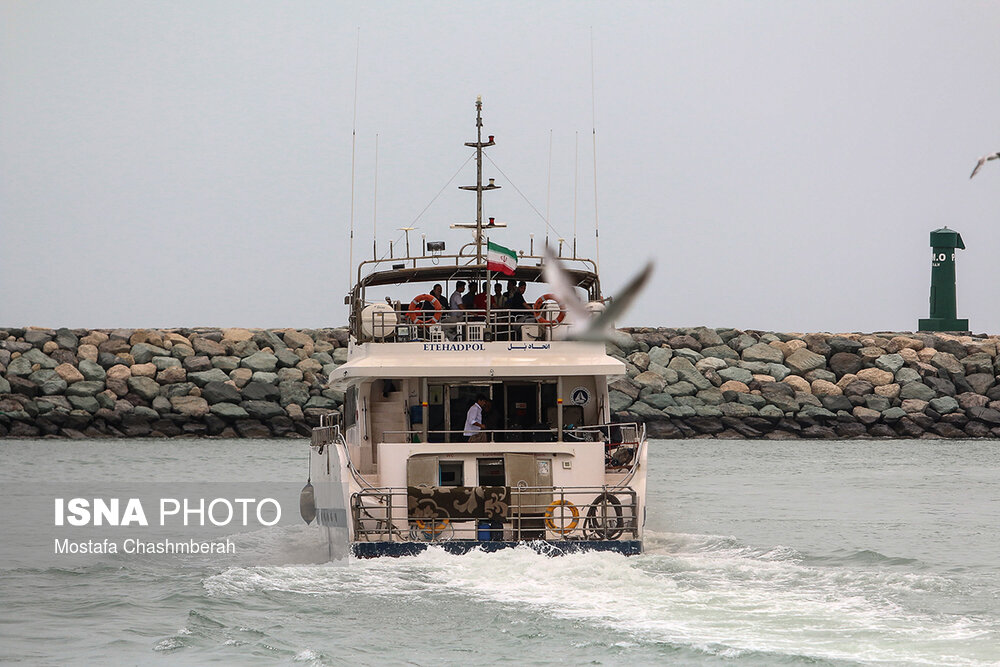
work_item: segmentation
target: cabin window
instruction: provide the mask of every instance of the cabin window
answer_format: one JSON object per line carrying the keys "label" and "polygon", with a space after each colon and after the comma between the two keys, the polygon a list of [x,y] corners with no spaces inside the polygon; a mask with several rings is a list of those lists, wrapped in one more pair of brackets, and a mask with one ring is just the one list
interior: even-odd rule
{"label": "cabin window", "polygon": [[350,386],[345,393],[344,408],[343,416],[345,429],[353,426],[356,422],[357,398],[357,388],[354,386]]}
{"label": "cabin window", "polygon": [[477,460],[478,466],[478,476],[479,486],[506,486],[506,478],[505,467],[503,458],[483,458]]}
{"label": "cabin window", "polygon": [[462,461],[440,461],[439,466],[439,486],[456,487],[464,486],[464,465]]}

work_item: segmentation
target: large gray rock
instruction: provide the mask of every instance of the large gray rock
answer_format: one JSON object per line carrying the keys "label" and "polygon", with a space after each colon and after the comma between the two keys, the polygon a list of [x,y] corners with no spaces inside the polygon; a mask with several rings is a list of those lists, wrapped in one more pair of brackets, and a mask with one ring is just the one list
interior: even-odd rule
{"label": "large gray rock", "polygon": [[663,388],[663,392],[675,397],[696,394],[698,390],[695,386],[689,382],[683,380]]}
{"label": "large gray rock", "polygon": [[187,372],[192,373],[207,371],[213,368],[211,360],[207,356],[201,355],[195,355],[182,358],[182,366]]}
{"label": "large gray rock", "polygon": [[836,414],[824,407],[812,405],[805,406],[799,411],[798,416],[800,417],[824,420],[831,420],[836,418]]}
{"label": "large gray rock", "polygon": [[259,352],[241,360],[241,366],[256,372],[260,371],[265,372],[273,372],[277,369],[278,360],[275,355],[264,352]]}
{"label": "large gray rock", "polygon": [[759,410],[759,416],[772,421],[777,421],[784,417],[784,411],[779,407],[775,405],[767,405]]}
{"label": "large gray rock", "polygon": [[880,369],[894,374],[902,368],[905,364],[903,357],[897,353],[896,353],[879,356],[875,361],[875,366]]}
{"label": "large gray rock", "polygon": [[181,343],[175,343],[171,349],[171,355],[176,358],[183,360],[191,356],[195,356],[195,352],[191,346]]}
{"label": "large gray rock", "polygon": [[212,366],[228,373],[240,367],[241,357],[220,355],[213,357],[211,361]]}
{"label": "large gray rock", "polygon": [[684,418],[697,416],[696,410],[694,407],[683,405],[676,405],[672,406],[668,406],[662,410],[663,413],[672,418]]}
{"label": "large gray rock", "polygon": [[939,351],[930,360],[931,365],[939,369],[941,369],[953,374],[964,374],[964,367],[953,354]]}
{"label": "large gray rock", "polygon": [[781,382],[791,374],[791,370],[785,365],[776,363],[769,363],[767,374],[774,378],[777,382]]}
{"label": "large gray rock", "polygon": [[872,383],[862,380],[855,380],[843,388],[844,395],[848,397],[862,397],[874,393],[874,386]]}
{"label": "large gray rock", "polygon": [[303,407],[303,409],[312,409],[335,410],[337,406],[337,402],[335,400],[328,397],[320,396],[312,396]]}
{"label": "large gray rock", "polygon": [[860,342],[842,337],[832,337],[826,341],[833,352],[838,353],[844,352],[851,353],[855,353],[864,347]]}
{"label": "large gray rock", "polygon": [[213,368],[209,370],[200,372],[188,372],[187,379],[195,384],[199,387],[203,387],[210,382],[226,382],[229,378],[228,374],[219,368]]}
{"label": "large gray rock", "polygon": [[210,339],[204,336],[195,336],[191,338],[191,344],[195,352],[200,355],[205,355],[210,357],[218,355],[226,355],[226,350],[225,346],[218,342]]}
{"label": "large gray rock", "polygon": [[106,371],[103,367],[96,363],[86,359],[84,359],[79,362],[78,369],[86,381],[95,381],[104,382],[106,378]]}
{"label": "large gray rock", "polygon": [[156,381],[151,378],[145,377],[130,377],[127,381],[129,390],[149,402],[160,393],[160,386]]}
{"label": "large gray rock", "polygon": [[712,388],[698,391],[696,396],[705,403],[711,405],[718,405],[726,402],[722,392],[717,388]]}
{"label": "large gray rock", "polygon": [[67,396],[92,396],[104,390],[106,383],[97,381],[85,381],[77,382],[69,386],[66,390]]}
{"label": "large gray rock", "polygon": [[33,372],[32,368],[32,364],[29,359],[22,355],[21,357],[12,360],[7,367],[7,373],[8,377],[13,376],[27,377]]}
{"label": "large gray rock", "polygon": [[31,349],[24,353],[22,358],[28,359],[33,365],[37,364],[44,369],[55,369],[59,364],[59,363],[38,349]]}
{"label": "large gray rock", "polygon": [[280,399],[280,392],[277,387],[272,384],[261,382],[255,380],[248,383],[242,390],[242,397],[247,400],[270,401],[276,401]]}
{"label": "large gray rock", "polygon": [[230,403],[220,402],[210,406],[210,412],[226,419],[241,419],[249,417],[249,413],[244,409],[238,405]]}
{"label": "large gray rock", "polygon": [[753,379],[753,375],[750,371],[743,368],[730,367],[717,370],[718,375],[725,381],[733,380],[749,384]]}
{"label": "large gray rock", "polygon": [[985,407],[973,407],[968,410],[967,413],[970,418],[991,424],[995,426],[1000,425],[1000,411]]}
{"label": "large gray rock", "polygon": [[620,378],[609,383],[609,390],[616,390],[627,395],[633,400],[637,399],[640,391],[638,387],[628,379]]}
{"label": "large gray rock", "polygon": [[[614,330],[608,335],[609,341],[627,355],[637,350],[639,347],[638,343],[627,333],[619,330]],[[337,356],[335,351],[334,357],[336,362]]]}
{"label": "large gray rock", "polygon": [[155,356],[167,357],[171,355],[170,351],[164,349],[147,343],[138,343],[131,347],[131,355],[137,364],[149,363]]}
{"label": "large gray rock", "polygon": [[664,414],[661,410],[655,408],[641,401],[638,401],[628,408],[628,411],[646,419],[650,419],[663,418]]}
{"label": "large gray rock", "polygon": [[648,357],[650,364],[658,364],[666,368],[673,356],[673,352],[670,348],[658,347],[649,349]]}
{"label": "large gray rock", "polygon": [[297,354],[289,349],[283,348],[275,351],[275,357],[277,358],[279,367],[295,367],[301,360]]}
{"label": "large gray rock", "polygon": [[640,389],[649,388],[657,393],[663,391],[665,385],[665,381],[661,376],[654,372],[650,371],[646,371],[635,376],[632,380]]}
{"label": "large gray rock", "polygon": [[202,388],[202,395],[209,404],[215,404],[220,402],[239,403],[243,398],[240,391],[235,387],[228,383],[216,381],[212,381],[205,384]]}
{"label": "large gray rock", "polygon": [[925,401],[930,401],[936,397],[935,391],[926,385],[920,382],[911,382],[902,386],[899,397],[902,399],[917,399]]}
{"label": "large gray rock", "polygon": [[776,347],[763,343],[757,343],[745,349],[742,353],[742,360],[753,362],[776,363],[781,364],[784,360],[781,350]]}
{"label": "large gray rock", "polygon": [[745,350],[757,344],[758,340],[754,337],[746,333],[742,333],[728,340],[728,346],[735,350],[736,352],[741,353]]}
{"label": "large gray rock", "polygon": [[950,396],[955,396],[957,393],[955,384],[949,380],[948,380],[939,377],[929,376],[924,379],[924,384],[931,388],[936,394],[942,394]]}
{"label": "large gray rock", "polygon": [[943,415],[946,414],[959,411],[960,407],[958,401],[954,398],[950,396],[945,396],[929,400],[929,408]]}
{"label": "large gray rock", "polygon": [[168,368],[180,368],[182,365],[180,360],[171,356],[153,356],[151,361],[159,372]]}
{"label": "large gray rock", "polygon": [[697,370],[691,360],[681,357],[675,355],[668,366],[668,370],[676,371],[680,380],[689,382],[694,385],[699,389],[706,389],[712,386],[710,382]]}
{"label": "large gray rock", "polygon": [[895,372],[894,379],[897,384],[904,385],[913,382],[921,382],[921,375],[917,370],[910,368],[901,368]]}
{"label": "large gray rock", "polygon": [[[609,391],[609,404],[612,412],[620,412],[630,407],[634,402],[634,398],[618,390],[613,389]],[[320,397],[312,397],[315,398],[322,398]]]}
{"label": "large gray rock", "polygon": [[252,418],[266,420],[277,416],[286,415],[285,411],[280,404],[275,402],[258,400],[249,400],[243,402],[241,405]]}
{"label": "large gray rock", "polygon": [[71,351],[76,350],[79,344],[79,338],[70,330],[66,328],[61,328],[56,330],[55,335],[55,341],[59,346],[60,348]]}
{"label": "large gray rock", "polygon": [[706,347],[701,350],[701,354],[706,358],[711,357],[737,361],[740,358],[738,353],[727,345],[717,345],[715,346]]}
{"label": "large gray rock", "polygon": [[96,413],[100,407],[99,402],[92,396],[74,396],[72,395],[67,397],[67,399],[73,408],[79,410],[84,410],[91,414]]}
{"label": "large gray rock", "polygon": [[0,394],[6,394],[11,393],[11,385],[4,377],[0,376]]}
{"label": "large gray rock", "polygon": [[30,329],[25,332],[23,337],[26,342],[38,348],[40,348],[47,342],[51,341],[54,337],[55,333],[53,331],[47,330]]}
{"label": "large gray rock", "polygon": [[[655,394],[650,394],[643,397],[641,401],[659,410],[662,410],[668,406],[676,405],[678,404],[674,397],[666,393],[659,393]],[[619,411],[626,408],[621,408],[617,410],[612,411]],[[615,404],[612,401],[612,406]]]}
{"label": "large gray rock", "polygon": [[994,366],[994,359],[988,353],[976,353],[966,357],[961,360],[965,374],[988,373],[992,374]]}
{"label": "large gray rock", "polygon": [[310,397],[308,385],[302,382],[291,380],[280,382],[278,386],[280,394],[279,402],[282,407],[286,407],[292,403],[302,405],[308,402]]}
{"label": "large gray rock", "polygon": [[747,393],[739,393],[737,396],[737,402],[746,405],[753,407],[758,410],[766,405],[766,400],[763,396]]}
{"label": "large gray rock", "polygon": [[967,375],[965,379],[975,392],[979,394],[985,394],[995,383],[995,379],[992,373],[975,373],[970,375]]}
{"label": "large gray rock", "polygon": [[759,410],[749,405],[745,405],[741,403],[725,403],[717,406],[724,416],[738,418],[754,417],[759,416]]}
{"label": "large gray rock", "polygon": [[806,348],[800,348],[789,355],[784,364],[794,372],[801,375],[818,368],[824,368],[826,364],[826,358]]}

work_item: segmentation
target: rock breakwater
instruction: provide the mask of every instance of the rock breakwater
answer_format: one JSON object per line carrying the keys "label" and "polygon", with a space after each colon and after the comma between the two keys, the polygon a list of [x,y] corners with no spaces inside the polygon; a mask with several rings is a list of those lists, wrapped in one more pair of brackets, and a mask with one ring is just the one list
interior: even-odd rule
{"label": "rock breakwater", "polygon": [[[1000,438],[1000,337],[913,333],[800,334],[701,328],[633,328],[615,332],[607,350],[626,364],[627,374],[610,382],[610,405],[619,420],[645,422],[652,438]],[[305,437],[323,414],[339,409],[344,394],[326,383],[331,371],[347,359],[347,329],[249,329],[94,330],[27,328],[0,329],[0,437],[141,437],[146,436]]]}
{"label": "rock breakwater", "polygon": [[337,409],[343,395],[325,384],[331,370],[347,359],[347,329],[302,330],[194,329],[144,330],[26,329],[0,329],[0,436],[21,437],[170,437],[174,436],[267,437],[306,436],[324,413]]}
{"label": "rock breakwater", "polygon": [[837,334],[820,333],[796,334],[701,328],[636,328],[615,332],[608,352],[626,363],[627,375],[610,383],[610,403],[619,420],[645,422],[651,437],[667,438],[690,437],[743,438],[1000,438],[1000,337],[917,333]]}

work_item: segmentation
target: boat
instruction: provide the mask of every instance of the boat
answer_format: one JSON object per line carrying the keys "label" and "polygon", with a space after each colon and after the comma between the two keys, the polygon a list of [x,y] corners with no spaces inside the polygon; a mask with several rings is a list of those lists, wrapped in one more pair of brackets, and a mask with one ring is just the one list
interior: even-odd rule
{"label": "boat", "polygon": [[[406,556],[434,547],[456,554],[524,546],[553,555],[589,550],[641,554],[646,502],[647,440],[643,424],[616,422],[609,406],[609,378],[626,373],[624,365],[606,353],[603,340],[575,338],[564,304],[545,281],[547,270],[557,270],[595,318],[605,309],[596,262],[560,251],[512,251],[500,246],[504,265],[490,261],[498,246],[489,236],[505,226],[483,216],[483,194],[500,188],[492,179],[483,184],[483,151],[496,144],[494,135],[483,139],[482,100],[476,99],[476,140],[464,145],[475,150],[477,184],[459,188],[477,193],[476,221],[451,226],[473,230],[473,240],[449,255],[441,242],[422,243],[418,250],[400,255],[360,261],[356,281],[344,301],[350,307],[348,359],[331,374],[330,383],[344,390],[343,410],[325,415],[311,433],[308,483],[302,494],[302,518],[316,521],[331,543],[343,540],[354,557]],[[446,300],[458,283],[485,284],[490,295],[496,282],[514,281],[528,302],[485,299],[476,307],[454,310]],[[383,296],[393,289],[414,295],[412,300]],[[430,286],[443,285],[436,297]]]}

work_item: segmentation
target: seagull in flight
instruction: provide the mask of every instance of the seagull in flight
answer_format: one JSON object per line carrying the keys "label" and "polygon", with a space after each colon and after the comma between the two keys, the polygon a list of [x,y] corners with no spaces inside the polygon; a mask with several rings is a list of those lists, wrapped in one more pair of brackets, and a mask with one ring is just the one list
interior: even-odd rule
{"label": "seagull in flight", "polygon": [[990,154],[979,158],[978,162],[976,166],[970,176],[970,179],[976,175],[984,164],[988,161],[1000,159],[1000,152],[992,154]]}
{"label": "seagull in flight", "polygon": [[605,341],[615,320],[631,305],[650,277],[653,267],[652,262],[647,263],[643,269],[633,277],[625,287],[606,304],[605,310],[596,317],[592,318],[585,305],[573,289],[569,275],[547,244],[544,249],[543,276],[552,289],[555,297],[566,310],[569,328],[568,340]]}

